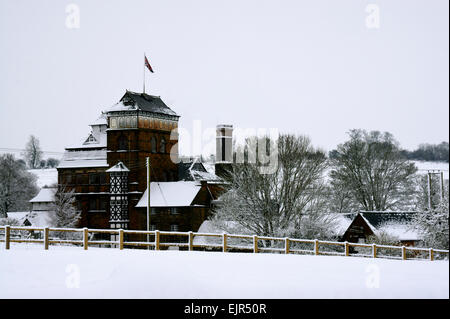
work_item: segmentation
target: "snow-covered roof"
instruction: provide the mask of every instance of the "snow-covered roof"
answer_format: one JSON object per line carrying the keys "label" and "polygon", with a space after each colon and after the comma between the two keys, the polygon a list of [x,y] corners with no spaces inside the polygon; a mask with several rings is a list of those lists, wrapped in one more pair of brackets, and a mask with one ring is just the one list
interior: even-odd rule
{"label": "snow-covered roof", "polygon": [[[194,181],[179,181],[175,182],[150,182],[150,207],[183,207],[190,206],[201,188],[201,184]],[[148,200],[147,199],[147,189],[135,207],[147,207]]]}
{"label": "snow-covered roof", "polygon": [[415,212],[390,212],[392,211],[384,212],[363,212],[358,213],[361,217],[370,228],[374,234],[378,236],[382,233],[397,237],[401,240],[420,240],[421,238],[418,232],[412,229],[411,225]]}
{"label": "snow-covered roof", "polygon": [[29,201],[30,203],[43,202],[53,202],[54,200],[54,196],[56,192],[57,188],[43,187],[36,196]]}
{"label": "snow-covered roof", "polygon": [[205,164],[198,159],[199,158],[195,158],[188,161],[181,161],[178,165],[178,173],[180,180],[193,181],[221,181],[221,179],[216,175],[214,173],[207,170]]}
{"label": "snow-covered roof", "polygon": [[334,213],[336,214],[331,214],[333,218],[333,221],[335,225],[335,230],[337,234],[338,235],[343,235],[346,231],[352,222],[354,218],[357,214],[353,213]]}
{"label": "snow-covered roof", "polygon": [[107,110],[105,112],[132,111],[139,110],[167,115],[176,117],[180,117],[164,103],[159,96],[155,96],[143,93],[137,93],[127,90],[125,94],[120,101]]}
{"label": "snow-covered roof", "polygon": [[109,173],[114,172],[129,172],[129,170],[120,160],[117,164],[109,169],[105,171]]}
{"label": "snow-covered roof", "polygon": [[107,125],[107,121],[106,116],[107,115],[103,114],[98,117],[100,118],[97,118],[94,122],[90,124],[91,126],[96,125]]}
{"label": "snow-covered roof", "polygon": [[383,232],[396,237],[400,240],[418,240],[422,239],[419,233],[415,230],[408,224],[390,223],[391,224],[387,224],[383,225],[376,230],[375,234],[379,234]]}
{"label": "snow-covered roof", "polygon": [[66,150],[62,159],[59,164],[58,168],[65,168],[88,167],[108,167],[106,149],[100,150]]}

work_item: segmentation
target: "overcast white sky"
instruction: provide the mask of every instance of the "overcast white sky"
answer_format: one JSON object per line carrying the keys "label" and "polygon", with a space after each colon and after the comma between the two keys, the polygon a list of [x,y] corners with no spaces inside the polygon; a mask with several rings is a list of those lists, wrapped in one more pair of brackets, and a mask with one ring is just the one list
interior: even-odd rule
{"label": "overcast white sky", "polygon": [[[181,115],[180,126],[190,129],[194,120],[201,120],[204,128],[224,123],[244,128],[277,128],[282,132],[309,135],[314,145],[330,150],[346,140],[348,129],[359,128],[392,132],[404,148],[413,149],[423,142],[436,143],[448,141],[449,125],[449,9],[447,0],[407,1],[310,0],[274,1],[248,0],[80,1],[46,1],[0,0],[0,148],[23,148],[30,133],[39,137],[43,150],[63,152],[64,147],[78,142],[89,133],[88,124],[95,120],[101,112],[118,101],[127,89],[142,92],[143,55],[145,51],[156,73],[147,75],[147,93],[158,95],[175,111]],[[66,6],[71,3],[78,5],[80,12],[80,28],[70,29],[66,27]],[[373,29],[366,27],[366,6],[371,3],[378,5],[380,12],[380,28]]]}

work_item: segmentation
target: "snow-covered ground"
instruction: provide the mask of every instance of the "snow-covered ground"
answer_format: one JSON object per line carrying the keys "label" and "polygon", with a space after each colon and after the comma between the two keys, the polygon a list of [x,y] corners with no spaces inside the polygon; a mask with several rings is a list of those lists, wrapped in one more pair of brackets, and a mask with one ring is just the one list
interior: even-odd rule
{"label": "snow-covered ground", "polygon": [[445,298],[449,298],[449,261],[406,261],[349,257],[236,253],[170,251],[124,250],[101,248],[89,248],[88,252],[78,247],[51,246],[46,252],[41,245],[13,243],[10,251],[0,248],[0,298],[206,298],[276,298]]}
{"label": "snow-covered ground", "polygon": [[421,174],[426,174],[428,169],[429,170],[439,170],[443,171],[444,179],[449,179],[449,163],[441,162],[418,161],[412,161],[416,166],[418,169],[418,173]]}

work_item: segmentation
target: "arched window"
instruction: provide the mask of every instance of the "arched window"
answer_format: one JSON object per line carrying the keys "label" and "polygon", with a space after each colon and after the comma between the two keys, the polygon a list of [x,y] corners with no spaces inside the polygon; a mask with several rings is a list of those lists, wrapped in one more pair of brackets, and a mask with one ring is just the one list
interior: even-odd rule
{"label": "arched window", "polygon": [[128,141],[126,136],[122,135],[121,135],[118,140],[118,150],[127,150],[128,148]]}
{"label": "arched window", "polygon": [[153,136],[151,139],[151,151],[152,153],[156,153],[157,151],[157,142],[155,137]]}
{"label": "arched window", "polygon": [[166,153],[166,142],[164,138],[165,137],[161,138],[160,147],[160,152],[162,153]]}

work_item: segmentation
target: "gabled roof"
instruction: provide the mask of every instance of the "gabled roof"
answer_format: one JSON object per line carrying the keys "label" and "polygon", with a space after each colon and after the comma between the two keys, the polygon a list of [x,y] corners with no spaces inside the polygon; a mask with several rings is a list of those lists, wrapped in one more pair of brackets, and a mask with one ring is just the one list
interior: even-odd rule
{"label": "gabled roof", "polygon": [[220,181],[221,179],[213,173],[209,172],[206,168],[205,165],[196,158],[196,159],[187,162],[181,161],[178,165],[178,175],[180,180],[191,181],[199,181],[203,180],[210,181]]}
{"label": "gabled roof", "polygon": [[360,213],[373,227],[377,228],[385,224],[391,223],[400,224],[405,224],[411,222],[413,218],[416,213],[414,212],[369,212],[361,211]]}
{"label": "gabled roof", "polygon": [[56,192],[57,189],[52,187],[53,188],[47,187],[43,187],[36,196],[29,201],[30,203],[43,202],[49,203],[54,201],[54,196]]}
{"label": "gabled roof", "polygon": [[[179,181],[175,182],[150,182],[150,207],[182,207],[191,206],[191,205],[201,188],[201,184],[194,181]],[[137,207],[147,207],[147,189],[136,206]]]}
{"label": "gabled roof", "polygon": [[107,173],[116,172],[128,172],[130,171],[120,160],[117,164],[110,168],[111,169],[106,170]]}
{"label": "gabled roof", "polygon": [[106,111],[108,112],[127,111],[140,110],[155,113],[179,117],[179,116],[164,103],[159,96],[155,96],[144,93],[138,93],[127,90],[123,97],[121,98],[119,102]]}
{"label": "gabled roof", "polygon": [[416,212],[363,212],[365,211],[359,213],[356,217],[360,216],[371,230],[377,236],[383,232],[396,237],[401,240],[420,240],[421,236],[413,228],[411,224],[412,221]]}

